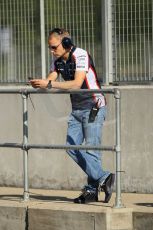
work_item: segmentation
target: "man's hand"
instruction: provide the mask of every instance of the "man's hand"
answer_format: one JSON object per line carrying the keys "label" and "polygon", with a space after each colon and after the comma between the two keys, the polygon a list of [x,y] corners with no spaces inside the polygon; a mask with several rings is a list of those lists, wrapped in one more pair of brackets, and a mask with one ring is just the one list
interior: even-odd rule
{"label": "man's hand", "polygon": [[48,84],[49,80],[45,79],[32,79],[34,80],[30,80],[30,84],[31,84],[33,88],[46,88]]}

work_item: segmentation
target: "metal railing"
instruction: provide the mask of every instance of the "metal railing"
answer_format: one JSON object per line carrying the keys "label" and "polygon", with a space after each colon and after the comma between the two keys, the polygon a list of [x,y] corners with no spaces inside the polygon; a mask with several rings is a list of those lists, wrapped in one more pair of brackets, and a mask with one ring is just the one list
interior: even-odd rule
{"label": "metal railing", "polygon": [[128,1],[122,0],[61,0],[10,0],[0,0],[0,83],[27,83],[28,77],[41,76],[45,77],[50,68],[50,61],[47,43],[48,31],[55,27],[61,27],[67,29],[71,34],[74,44],[88,51],[96,64],[97,73],[100,81],[108,85],[111,83],[121,83],[125,84],[130,83],[136,84],[149,83],[153,82],[153,0],[132,0]]}
{"label": "metal railing", "polygon": [[128,83],[148,83],[153,81],[153,44],[153,1],[147,0],[132,0],[128,1],[120,0],[111,0],[109,7],[112,14],[112,43],[108,43],[113,46],[113,60],[112,58],[114,68],[113,69],[113,82]]}
{"label": "metal railing", "polygon": [[92,0],[38,0],[1,0],[0,3],[0,83],[26,83],[29,77],[40,76],[44,77],[46,76],[45,72],[48,72],[50,68],[50,52],[48,52],[48,32],[55,27],[59,27],[67,29],[71,34],[74,44],[87,50],[92,56],[97,65],[97,72],[99,76],[102,76],[101,65],[102,52],[101,45],[101,40],[99,37],[99,25],[101,22],[100,16],[101,0],[96,1]]}
{"label": "metal railing", "polygon": [[[0,89],[0,94],[19,94],[22,96],[23,108],[23,143],[0,143],[0,147],[13,148],[19,148],[23,150],[23,160],[24,182],[24,190],[23,197],[24,201],[28,201],[29,199],[29,194],[28,171],[28,151],[31,149],[63,149],[68,150],[66,149],[85,150],[95,150],[112,151],[116,152],[116,189],[115,208],[119,208],[123,207],[121,199],[121,150],[120,137],[121,133],[120,128],[120,103],[121,97],[119,89],[87,90],[52,90],[44,89],[46,90],[38,89],[39,90],[27,88],[25,89],[19,89],[13,88],[15,89]],[[74,145],[55,145],[33,144],[29,144],[28,141],[28,98],[30,94],[64,94],[75,93],[79,94],[80,92],[83,93],[100,93],[102,92],[106,94],[110,94],[114,95],[115,100],[116,128],[116,142],[114,146],[104,146]]]}

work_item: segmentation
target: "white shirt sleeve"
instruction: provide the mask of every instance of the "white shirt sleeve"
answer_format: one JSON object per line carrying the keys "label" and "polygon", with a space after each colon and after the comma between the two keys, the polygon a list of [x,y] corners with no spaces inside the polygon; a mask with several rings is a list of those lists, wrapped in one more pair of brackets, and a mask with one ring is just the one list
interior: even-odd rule
{"label": "white shirt sleeve", "polygon": [[83,53],[79,52],[81,53],[79,54],[75,57],[76,59],[76,71],[83,71],[88,72],[89,66],[89,58],[87,52],[81,52]]}

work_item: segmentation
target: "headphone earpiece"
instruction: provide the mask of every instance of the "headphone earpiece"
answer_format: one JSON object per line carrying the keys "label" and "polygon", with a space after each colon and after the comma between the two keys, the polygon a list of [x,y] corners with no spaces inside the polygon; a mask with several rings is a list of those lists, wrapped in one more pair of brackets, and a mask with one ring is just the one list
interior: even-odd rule
{"label": "headphone earpiece", "polygon": [[73,44],[71,38],[67,37],[64,37],[62,40],[62,45],[64,49],[70,49]]}

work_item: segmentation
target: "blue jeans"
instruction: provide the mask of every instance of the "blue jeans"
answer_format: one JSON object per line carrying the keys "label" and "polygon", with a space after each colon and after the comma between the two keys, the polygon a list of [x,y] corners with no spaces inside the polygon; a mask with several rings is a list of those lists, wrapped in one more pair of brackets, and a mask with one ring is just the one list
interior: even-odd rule
{"label": "blue jeans", "polygon": [[[106,106],[100,108],[94,122],[90,123],[88,122],[90,110],[72,110],[72,112],[69,117],[68,123],[67,140],[67,144],[70,145],[81,145],[84,141],[85,145],[97,146],[95,145],[101,145],[102,131],[102,129],[106,114]],[[88,187],[92,189],[97,188],[100,182],[102,182],[107,178],[110,173],[105,171],[103,171],[102,166],[101,156],[101,152],[96,150],[97,151],[89,150],[67,150],[67,152],[73,159],[82,169],[87,175],[88,179]]]}

